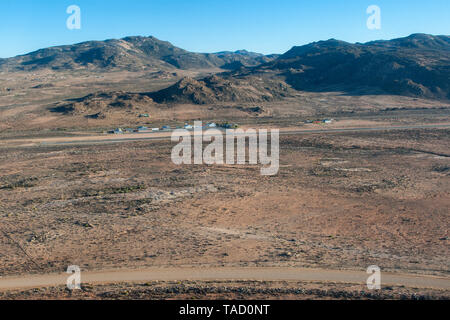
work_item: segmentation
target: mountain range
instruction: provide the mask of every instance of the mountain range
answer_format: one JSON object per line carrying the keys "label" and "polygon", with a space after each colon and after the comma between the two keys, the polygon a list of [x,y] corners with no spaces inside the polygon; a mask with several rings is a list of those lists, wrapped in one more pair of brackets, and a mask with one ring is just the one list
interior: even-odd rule
{"label": "mountain range", "polygon": [[270,70],[284,74],[288,83],[298,90],[325,90],[338,87],[345,90],[350,90],[362,86],[376,89],[393,94],[408,95],[435,98],[450,98],[450,36],[434,36],[422,34],[415,34],[408,37],[386,41],[376,41],[363,44],[353,44],[333,39],[293,48],[275,60],[262,65],[251,71],[252,73]]}
{"label": "mountain range", "polygon": [[[355,44],[332,39],[295,47],[281,55],[266,55],[245,51],[209,53],[193,53],[152,37],[127,37],[119,40],[93,41],[72,45],[54,47],[43,49],[24,55],[0,60],[0,71],[28,71],[41,69],[68,70],[83,68],[95,70],[108,70],[121,69],[133,71],[149,68],[156,68],[161,70],[222,68],[224,72],[222,75],[233,83],[244,78],[248,81],[253,77],[280,77],[294,89],[304,91],[345,90],[351,91],[357,88],[367,88],[375,92],[441,99],[450,99],[450,37],[421,34],[414,34],[404,38]],[[189,80],[189,89],[204,88],[205,82],[200,84]],[[171,93],[171,100],[177,100],[173,95],[178,91],[173,88],[166,91]],[[165,97],[157,96],[162,101]]]}
{"label": "mountain range", "polygon": [[271,61],[276,58],[276,55],[267,56],[242,50],[234,52],[204,53],[193,53],[177,47],[168,42],[160,40],[152,36],[148,37],[135,36],[121,39],[114,39],[103,41],[92,41],[71,45],[60,46],[47,48],[16,57],[0,60],[0,69],[11,71],[23,70],[28,71],[46,68],[57,70],[70,70],[82,68],[101,69],[125,69],[133,71],[147,67],[158,68],[164,70],[174,68],[180,69],[233,68],[243,66],[254,66]]}

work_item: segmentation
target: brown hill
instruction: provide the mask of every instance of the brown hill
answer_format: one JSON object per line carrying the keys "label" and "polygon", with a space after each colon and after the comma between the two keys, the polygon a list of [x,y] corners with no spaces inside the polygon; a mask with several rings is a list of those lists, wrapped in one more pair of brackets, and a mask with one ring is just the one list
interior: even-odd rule
{"label": "brown hill", "polygon": [[120,92],[99,92],[77,99],[72,100],[59,105],[52,108],[51,111],[61,113],[68,115],[83,115],[92,118],[106,118],[109,113],[116,111],[137,111],[146,106],[154,104],[153,100],[148,95],[139,93],[131,93],[118,91]]}
{"label": "brown hill", "polygon": [[[114,92],[98,92],[76,99],[68,100],[51,107],[49,111],[72,116],[82,116],[93,119],[105,119],[114,113],[123,114],[128,112],[139,113],[146,113],[153,107],[158,107],[158,104],[166,105],[181,104],[214,104],[224,102],[245,102],[249,103],[256,102],[273,101],[296,94],[293,89],[281,81],[259,79],[255,78],[229,79],[214,75],[198,80],[186,77],[167,88],[156,92],[148,93],[133,93],[120,91]],[[263,107],[252,107],[238,106],[237,110],[253,114],[263,114],[265,111]]]}
{"label": "brown hill", "polygon": [[212,76],[199,80],[195,80],[191,78],[184,78],[170,87],[151,94],[151,96],[157,103],[181,103],[210,104],[220,102],[255,102],[270,101],[289,96],[291,92],[287,85],[273,80],[266,80],[251,78],[243,78],[237,79],[231,78],[227,79],[217,76]]}

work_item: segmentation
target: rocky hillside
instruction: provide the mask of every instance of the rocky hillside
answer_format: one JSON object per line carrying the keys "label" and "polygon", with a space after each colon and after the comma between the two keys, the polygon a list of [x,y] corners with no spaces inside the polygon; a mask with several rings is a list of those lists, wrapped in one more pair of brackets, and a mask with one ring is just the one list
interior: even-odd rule
{"label": "rocky hillside", "polygon": [[9,71],[42,69],[47,68],[55,70],[69,70],[82,68],[101,69],[118,69],[139,70],[146,67],[158,68],[162,70],[167,70],[175,68],[182,69],[197,69],[221,67],[232,68],[240,66],[253,66],[274,60],[275,56],[266,56],[245,51],[225,52],[214,54],[193,53],[174,46],[170,42],[161,41],[154,37],[127,37],[119,40],[93,41],[72,45],[54,47],[43,49],[24,55],[0,60],[0,69]]}
{"label": "rocky hillside", "polygon": [[283,98],[291,94],[290,88],[282,82],[270,81],[270,83],[261,79],[251,78],[238,79],[231,78],[227,79],[219,76],[211,76],[200,80],[195,80],[191,78],[184,78],[172,86],[150,95],[157,103],[181,103],[208,104],[220,102],[255,102],[270,101]]}
{"label": "rocky hillside", "polygon": [[[182,79],[175,84],[165,89],[155,92],[145,93],[135,93],[119,91],[101,91],[76,99],[67,100],[50,107],[50,111],[70,116],[82,116],[93,119],[105,119],[113,113],[135,113],[146,112],[153,107],[159,108],[160,104],[166,105],[181,104],[196,104],[200,105],[224,102],[256,102],[271,101],[294,95],[294,91],[281,81],[276,82],[272,80],[268,82],[261,79],[227,79],[217,76],[210,76],[201,80],[197,80],[187,77]],[[260,114],[264,112],[263,107],[255,107],[249,108],[241,106],[239,110],[253,114]]]}
{"label": "rocky hillside", "polygon": [[446,99],[450,99],[450,36],[435,36],[420,34],[416,34],[408,37],[389,41],[378,41],[361,44],[353,44],[336,40],[321,41],[303,46],[293,48],[274,61],[265,64],[256,69],[252,69],[251,73],[273,71],[284,74],[288,83],[298,90],[308,90],[313,91],[342,89],[351,91],[361,87],[373,88],[380,91],[394,94]]}
{"label": "rocky hillside", "polygon": [[52,108],[51,111],[68,115],[81,115],[95,119],[103,119],[107,117],[109,113],[117,111],[119,112],[128,111],[138,111],[154,104],[153,100],[146,94],[142,93],[132,93],[119,91],[117,92],[99,92],[91,94],[81,98],[63,102]]}

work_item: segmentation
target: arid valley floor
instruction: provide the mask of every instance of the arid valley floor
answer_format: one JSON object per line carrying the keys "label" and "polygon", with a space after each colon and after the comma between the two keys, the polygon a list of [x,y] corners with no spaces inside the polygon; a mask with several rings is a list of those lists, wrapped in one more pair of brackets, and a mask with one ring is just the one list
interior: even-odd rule
{"label": "arid valley floor", "polygon": [[[45,299],[64,298],[91,299],[264,298],[277,299],[344,298],[357,299],[450,298],[449,212],[450,208],[450,104],[444,101],[375,93],[371,94],[345,93],[338,90],[325,92],[298,91],[279,101],[238,103],[142,105],[125,110],[117,109],[103,118],[93,119],[82,113],[65,114],[54,110],[58,106],[97,91],[148,92],[165,88],[186,76],[197,78],[219,70],[182,71],[180,75],[149,70],[144,72],[74,73],[40,71],[9,74],[2,72],[0,80],[0,135],[0,299]],[[232,121],[246,128],[281,128],[279,174],[272,177],[260,176],[260,166],[246,165],[174,165],[170,157],[173,144],[168,138],[137,141],[106,142],[93,137],[111,137],[103,132],[116,127],[179,125],[199,119],[206,121]],[[384,285],[381,291],[368,291],[365,282],[330,281],[235,278],[231,272],[228,279],[183,279],[182,268],[209,271],[218,268],[270,268],[326,270],[361,272],[362,280],[367,277],[366,268],[377,264],[386,273],[421,276],[442,280],[442,287],[426,286]],[[144,270],[148,268],[179,268],[179,281],[158,279],[113,283],[84,283],[82,292],[65,291],[65,283],[45,288],[18,288],[2,290],[1,280],[33,275],[63,274],[69,265],[79,265],[83,273],[107,270]],[[305,124],[306,119],[335,118],[333,125]],[[147,111],[151,119],[137,117]]]}

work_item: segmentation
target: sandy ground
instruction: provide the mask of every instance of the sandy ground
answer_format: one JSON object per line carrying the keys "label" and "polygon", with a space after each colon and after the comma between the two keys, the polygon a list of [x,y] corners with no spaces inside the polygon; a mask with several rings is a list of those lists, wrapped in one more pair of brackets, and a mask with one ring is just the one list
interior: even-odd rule
{"label": "sandy ground", "polygon": [[0,269],[3,277],[31,274],[62,273],[70,265],[78,265],[87,272],[120,268],[139,269],[152,267],[165,268],[200,266],[204,268],[239,267],[317,268],[332,270],[364,270],[370,265],[379,265],[385,272],[432,275],[447,278],[450,264],[448,246],[449,210],[448,129],[416,129],[381,132],[350,132],[281,137],[280,172],[276,177],[262,177],[257,166],[176,166],[170,162],[171,143],[164,141],[149,141],[90,146],[48,146],[6,149],[1,155],[0,209],[2,222]]}
{"label": "sandy ground", "polygon": [[[319,269],[334,272],[363,273],[369,265],[378,265],[386,273],[443,278],[448,282],[449,272],[450,153],[449,102],[386,95],[353,96],[339,92],[299,92],[297,96],[281,101],[262,103],[264,114],[242,112],[240,104],[151,106],[151,119],[139,119],[136,112],[119,111],[102,120],[87,119],[84,115],[72,116],[51,112],[50,107],[67,99],[79,98],[92,92],[117,90],[147,92],[169,86],[184,74],[168,79],[152,79],[152,73],[73,74],[39,72],[31,74],[2,75],[0,86],[11,89],[0,92],[0,276],[4,279],[35,275],[61,274],[70,265],[78,265],[88,274],[114,269],[143,270],[158,268],[200,268],[212,270],[283,268],[289,270]],[[82,293],[67,293],[61,285],[35,290],[12,290],[0,293],[0,298],[84,298],[88,299],[173,298],[321,298],[325,299],[358,298],[402,299],[407,298],[449,298],[449,290],[443,287],[426,289],[392,284],[375,294],[348,278],[338,283],[325,283],[320,278],[286,280],[268,277],[274,281],[243,281],[245,273],[239,281],[195,280],[176,283],[169,276],[163,283],[147,282],[127,283],[128,275],[118,284],[86,284]],[[172,145],[164,132],[147,136],[156,139],[123,143],[72,145],[64,142],[108,140],[112,137],[99,133],[117,127],[177,125],[198,120],[238,122],[243,128],[281,128],[284,133],[280,138],[280,171],[276,177],[262,177],[259,166],[245,165],[225,166],[175,166],[170,159]],[[332,125],[308,125],[304,120],[337,119]],[[393,126],[397,130],[353,131],[344,130],[359,127],[386,129]],[[34,89],[36,85],[49,83],[53,86]],[[205,70],[190,76],[214,72]]]}
{"label": "sandy ground", "polygon": [[[448,119],[449,102],[389,95],[353,95],[340,92],[300,92],[296,95],[280,101],[271,101],[260,103],[223,103],[215,105],[192,105],[188,104],[172,105],[139,105],[130,110],[112,110],[106,119],[90,119],[83,115],[66,115],[50,110],[56,105],[97,92],[121,91],[139,93],[151,92],[168,87],[185,76],[200,77],[222,71],[221,70],[177,71],[176,75],[169,77],[158,77],[158,70],[150,70],[138,72],[121,72],[98,73],[79,70],[70,72],[53,72],[44,70],[31,73],[2,73],[0,79],[0,91],[0,131],[4,135],[18,136],[24,131],[33,130],[38,133],[69,130],[108,130],[117,127],[135,127],[142,125],[158,127],[164,124],[179,124],[197,119],[208,121],[234,121],[255,123],[256,122],[276,122],[278,127],[283,127],[283,124],[297,125],[307,119],[340,118],[348,116],[364,116],[383,115],[389,121],[395,120],[401,124],[404,118],[403,113],[419,113],[425,110],[431,110],[441,114],[446,113]],[[239,108],[262,106],[263,113],[248,113]],[[147,119],[137,117],[142,113],[149,113],[151,117]],[[427,122],[427,115],[419,117]]]}

